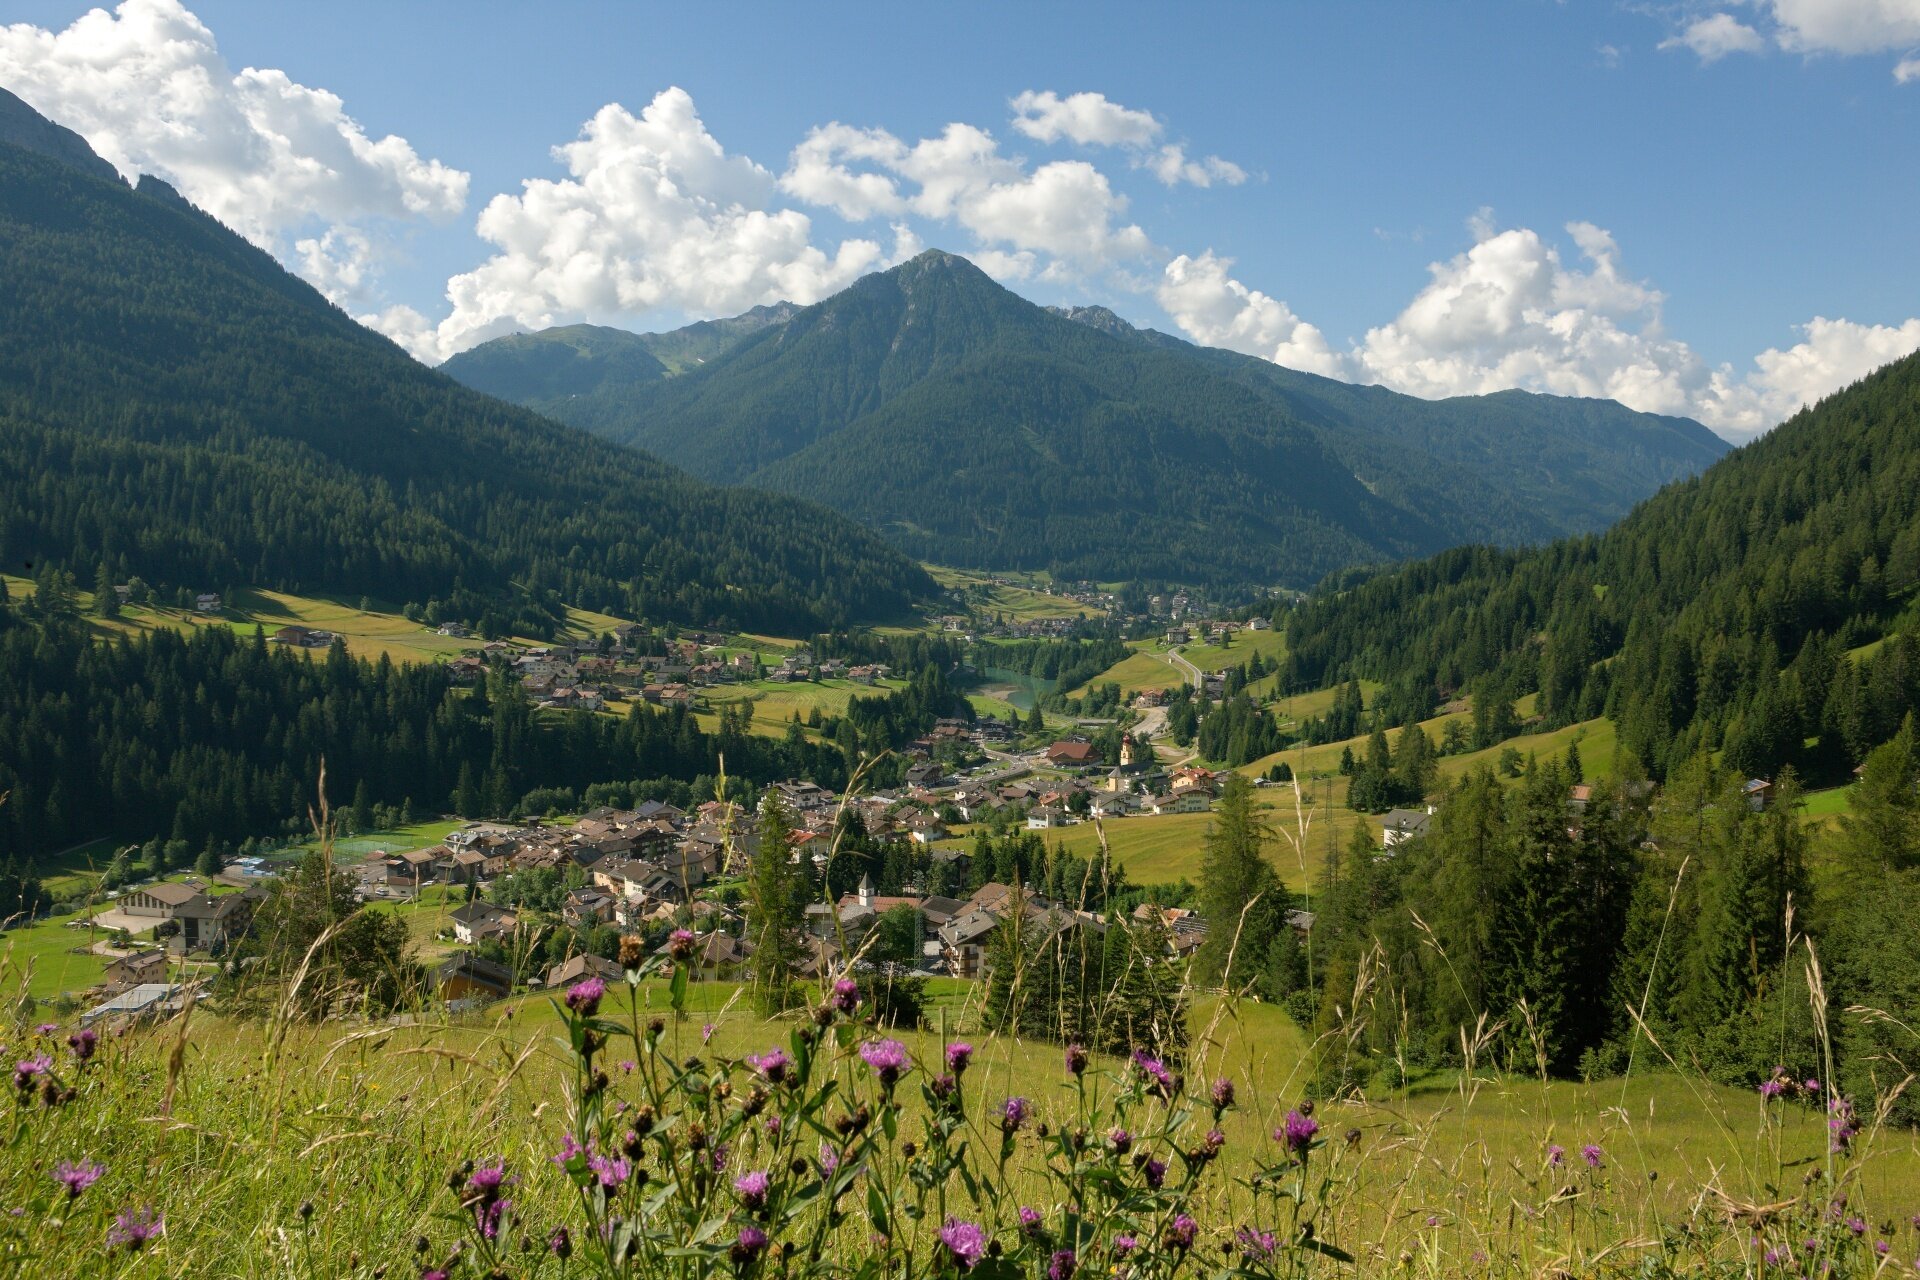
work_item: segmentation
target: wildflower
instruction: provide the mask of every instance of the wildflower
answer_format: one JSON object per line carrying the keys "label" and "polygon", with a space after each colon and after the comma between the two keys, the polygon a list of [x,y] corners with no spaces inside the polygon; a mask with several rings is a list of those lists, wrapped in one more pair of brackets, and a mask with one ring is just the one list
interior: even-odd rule
{"label": "wildflower", "polygon": [[1213,1081],[1210,1092],[1211,1100],[1216,1113],[1221,1112],[1233,1105],[1235,1098],[1235,1087],[1231,1079],[1223,1077]]}
{"label": "wildflower", "polygon": [[57,1181],[66,1186],[70,1199],[76,1198],[87,1188],[94,1184],[106,1171],[105,1165],[90,1161],[62,1161],[57,1165],[54,1176]]}
{"label": "wildflower", "polygon": [[1088,1062],[1088,1051],[1082,1046],[1078,1044],[1069,1044],[1064,1051],[1064,1057],[1066,1068],[1072,1076],[1079,1077],[1084,1073]]}
{"label": "wildflower", "polygon": [[776,1113],[768,1116],[764,1122],[764,1129],[769,1137],[775,1138],[779,1136],[782,1126],[782,1117]]}
{"label": "wildflower", "polygon": [[1116,1257],[1123,1258],[1132,1252],[1138,1245],[1137,1238],[1129,1234],[1120,1234],[1115,1237],[1112,1246],[1112,1250]]}
{"label": "wildflower", "polygon": [[1829,1127],[1832,1135],[1831,1152],[1838,1154],[1850,1150],[1852,1139],[1860,1132],[1854,1109],[1850,1101],[1837,1096],[1829,1105]]}
{"label": "wildflower", "polygon": [[1190,1216],[1183,1213],[1176,1216],[1165,1232],[1164,1241],[1168,1247],[1178,1250],[1190,1249],[1197,1238],[1197,1222]]}
{"label": "wildflower", "polygon": [[1167,1169],[1166,1163],[1160,1160],[1149,1158],[1142,1166],[1144,1178],[1149,1187],[1156,1190],[1162,1187]]}
{"label": "wildflower", "polygon": [[978,1264],[985,1255],[987,1243],[985,1233],[977,1224],[950,1218],[939,1232],[940,1240],[955,1263],[963,1270],[969,1269]]}
{"label": "wildflower", "polygon": [[1581,1150],[1581,1156],[1590,1169],[1597,1170],[1604,1168],[1603,1158],[1604,1153],[1601,1147],[1596,1144],[1584,1144]]}
{"label": "wildflower", "polygon": [[97,1046],[98,1034],[92,1028],[82,1028],[69,1035],[67,1041],[70,1050],[77,1060],[84,1063],[92,1057]]}
{"label": "wildflower", "polygon": [[16,1089],[24,1093],[33,1089],[37,1078],[50,1072],[52,1064],[50,1056],[42,1053],[17,1061],[14,1070],[13,1082]]}
{"label": "wildflower", "polygon": [[572,1133],[563,1133],[560,1153],[550,1157],[550,1162],[557,1166],[564,1168],[571,1160],[586,1153],[586,1149],[580,1145]]}
{"label": "wildflower", "polygon": [[1847,1229],[1856,1237],[1864,1236],[1867,1228],[1866,1222],[1857,1215],[1846,1220]]}
{"label": "wildflower", "polygon": [[834,983],[831,1004],[843,1014],[851,1014],[857,1006],[859,999],[858,984],[851,979],[841,978]]}
{"label": "wildflower", "polygon": [[1803,1087],[1808,1093],[1819,1093],[1822,1087],[1820,1081],[1816,1078],[1809,1078],[1804,1082]]}
{"label": "wildflower", "polygon": [[505,1171],[505,1162],[493,1166],[481,1165],[474,1170],[469,1179],[469,1189],[483,1200],[497,1199],[502,1187],[508,1184]]}
{"label": "wildflower", "polygon": [[1132,1143],[1132,1136],[1128,1130],[1123,1127],[1116,1127],[1108,1134],[1108,1139],[1117,1154],[1124,1155],[1130,1150]]}
{"label": "wildflower", "polygon": [[637,1069],[638,1064],[634,1061],[629,1059],[623,1059],[618,1064],[619,1069],[625,1074],[630,1074]]}
{"label": "wildflower", "polygon": [[785,1081],[791,1059],[784,1051],[776,1047],[765,1054],[749,1055],[745,1061],[770,1084],[779,1085]]}
{"label": "wildflower", "polygon": [[1022,1234],[1030,1239],[1038,1239],[1044,1234],[1042,1214],[1037,1210],[1029,1206],[1020,1206],[1016,1212]]}
{"label": "wildflower", "polygon": [[1172,1092],[1173,1082],[1171,1074],[1161,1060],[1151,1057],[1141,1050],[1136,1050],[1133,1055],[1132,1062],[1143,1076],[1150,1080],[1161,1095],[1166,1096]]}
{"label": "wildflower", "polygon": [[498,1237],[503,1214],[511,1208],[512,1202],[509,1198],[496,1200],[476,1202],[473,1207],[476,1228],[485,1239],[491,1241]]}
{"label": "wildflower", "polygon": [[1070,1280],[1077,1268],[1077,1258],[1073,1249],[1063,1249],[1053,1252],[1046,1272],[1047,1280]]}
{"label": "wildflower", "polygon": [[970,1043],[956,1042],[946,1046],[945,1055],[948,1070],[956,1077],[964,1074],[974,1051]]}
{"label": "wildflower", "polygon": [[49,1036],[58,1031],[58,1024],[51,1022],[45,1022],[37,1025],[34,1029],[36,1035]]}
{"label": "wildflower", "polygon": [[676,929],[669,934],[668,945],[669,953],[674,960],[684,960],[691,956],[695,946],[695,936],[691,931],[684,929]]}
{"label": "wildflower", "polygon": [[859,1052],[864,1061],[875,1071],[883,1086],[889,1089],[910,1064],[906,1049],[899,1041],[891,1039],[881,1039],[867,1042],[860,1046]]}
{"label": "wildflower", "polygon": [[943,1073],[932,1080],[929,1085],[929,1090],[935,1099],[944,1102],[950,1099],[957,1091],[958,1082],[955,1076],[951,1074]]}
{"label": "wildflower", "polygon": [[1216,1156],[1220,1150],[1224,1147],[1226,1140],[1224,1133],[1217,1128],[1213,1128],[1203,1137],[1203,1149],[1209,1157]]}
{"label": "wildflower", "polygon": [[1318,1121],[1291,1109],[1286,1115],[1283,1125],[1275,1130],[1273,1136],[1298,1158],[1304,1160],[1319,1129]]}
{"label": "wildflower", "polygon": [[639,935],[625,934],[619,939],[618,962],[622,969],[632,973],[643,966],[645,953],[643,940]]}
{"label": "wildflower", "polygon": [[1547,1151],[1547,1163],[1550,1168],[1560,1168],[1564,1162],[1565,1151],[1564,1147],[1558,1144],[1550,1144]]}
{"label": "wildflower", "polygon": [[767,1234],[758,1227],[746,1226],[739,1231],[736,1241],[730,1251],[731,1258],[738,1265],[744,1265],[754,1260],[766,1249],[768,1242]]}
{"label": "wildflower", "polygon": [[1001,1108],[1001,1126],[1004,1132],[1010,1134],[1015,1132],[1021,1128],[1029,1114],[1029,1102],[1023,1096],[1006,1099]]}
{"label": "wildflower", "polygon": [[1256,1231],[1250,1228],[1241,1228],[1236,1233],[1236,1240],[1244,1257],[1250,1261],[1258,1262],[1268,1260],[1278,1248],[1278,1241],[1272,1232]]}
{"label": "wildflower", "polygon": [[591,1017],[597,1012],[600,1000],[605,994],[605,981],[598,977],[588,977],[568,988],[564,999],[569,1009],[584,1017]]}
{"label": "wildflower", "polygon": [[563,1225],[556,1228],[549,1237],[548,1249],[551,1254],[564,1262],[571,1256],[572,1250],[571,1238],[567,1228]]}
{"label": "wildflower", "polygon": [[149,1207],[125,1210],[116,1215],[114,1227],[108,1233],[107,1242],[109,1247],[126,1247],[129,1252],[136,1252],[144,1248],[148,1241],[162,1232],[164,1227],[164,1217]]}
{"label": "wildflower", "polygon": [[818,1159],[823,1176],[831,1176],[838,1168],[840,1161],[839,1154],[832,1145],[824,1142],[819,1146]]}
{"label": "wildflower", "polygon": [[1769,1079],[1759,1084],[1759,1091],[1762,1097],[1770,1101],[1778,1097],[1784,1092],[1785,1084],[1781,1079]]}
{"label": "wildflower", "polygon": [[631,1169],[629,1163],[623,1158],[595,1154],[588,1157],[588,1167],[593,1173],[604,1190],[615,1191],[628,1179]]}
{"label": "wildflower", "polygon": [[1890,1245],[1888,1241],[1884,1240],[1876,1240],[1874,1247],[1876,1254],[1884,1257],[1890,1250]]}
{"label": "wildflower", "polygon": [[765,1171],[753,1171],[742,1175],[734,1181],[734,1188],[747,1208],[751,1210],[758,1210],[765,1206],[769,1191],[769,1177]]}

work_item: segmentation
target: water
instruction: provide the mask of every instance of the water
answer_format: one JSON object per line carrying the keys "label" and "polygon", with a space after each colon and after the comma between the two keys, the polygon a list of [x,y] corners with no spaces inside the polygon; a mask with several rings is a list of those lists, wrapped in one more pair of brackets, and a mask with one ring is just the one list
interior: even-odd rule
{"label": "water", "polygon": [[979,685],[976,692],[1003,700],[1022,712],[1029,712],[1034,708],[1039,697],[1054,690],[1059,685],[1057,681],[1002,668],[988,667],[979,672]]}

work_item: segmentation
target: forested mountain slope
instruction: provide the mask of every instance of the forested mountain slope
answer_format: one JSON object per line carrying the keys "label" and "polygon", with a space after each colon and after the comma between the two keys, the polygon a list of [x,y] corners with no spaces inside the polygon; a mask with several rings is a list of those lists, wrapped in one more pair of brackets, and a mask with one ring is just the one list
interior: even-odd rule
{"label": "forested mountain slope", "polygon": [[[447,364],[448,373],[616,439],[632,441],[713,480],[746,482],[816,498],[873,526],[913,554],[959,564],[1049,569],[1069,576],[1306,584],[1334,568],[1430,552],[1468,540],[1518,544],[1602,527],[1665,482],[1706,465],[1726,447],[1697,423],[1633,413],[1613,403],[1517,394],[1432,403],[1377,388],[1350,387],[1130,326],[1105,308],[1041,309],[1006,291],[965,260],[937,251],[860,281],[836,297],[770,324],[680,378],[604,377],[577,327],[489,343]],[[563,384],[534,384],[513,371],[529,346],[565,350]]]}
{"label": "forested mountain slope", "polygon": [[[810,504],[769,494],[715,489],[645,456],[471,391],[419,364],[333,307],[268,257],[149,178],[137,190],[36,152],[0,143],[0,466],[0,549],[11,562],[58,559],[89,580],[96,572],[212,591],[249,584],[413,602],[459,598],[522,617],[559,599],[626,615],[800,630],[897,612],[933,585],[917,567],[858,527]],[[17,100],[0,106],[10,137],[30,131]]]}
{"label": "forested mountain slope", "polygon": [[[1803,771],[1837,777],[1895,731],[1906,712],[1920,706],[1920,648],[1912,638],[1920,573],[1920,355],[1896,362],[1801,413],[1697,476],[1661,492],[1604,535],[1570,539],[1526,554],[1467,547],[1320,595],[1291,620],[1287,679],[1307,688],[1347,673],[1389,682],[1396,721],[1469,686],[1504,699],[1539,690],[1541,713],[1553,724],[1607,713],[1619,723],[1622,743],[1657,775],[1702,749],[1725,749],[1730,766],[1763,777],[1790,763]],[[1876,653],[1848,653],[1884,638]]]}

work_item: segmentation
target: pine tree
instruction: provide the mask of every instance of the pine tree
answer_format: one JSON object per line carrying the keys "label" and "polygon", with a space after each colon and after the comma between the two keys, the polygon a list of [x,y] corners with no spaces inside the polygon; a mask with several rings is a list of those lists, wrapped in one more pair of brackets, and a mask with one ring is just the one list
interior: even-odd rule
{"label": "pine tree", "polygon": [[1256,812],[1254,790],[1243,774],[1229,773],[1204,838],[1199,896],[1200,911],[1208,923],[1208,934],[1195,959],[1196,975],[1233,990],[1256,978],[1287,906],[1285,891],[1265,854],[1274,834]]}
{"label": "pine tree", "polygon": [[794,824],[778,791],[769,789],[762,798],[758,827],[758,847],[753,854],[746,885],[747,935],[753,947],[748,963],[754,998],[763,1012],[771,1014],[788,1007],[789,988],[800,953],[797,932],[805,911],[798,875],[791,861]]}

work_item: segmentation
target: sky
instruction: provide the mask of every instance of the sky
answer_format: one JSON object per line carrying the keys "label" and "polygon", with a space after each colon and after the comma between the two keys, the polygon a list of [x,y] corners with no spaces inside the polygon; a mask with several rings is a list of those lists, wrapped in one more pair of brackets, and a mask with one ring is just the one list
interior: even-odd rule
{"label": "sky", "polygon": [[1103,303],[1134,322],[1322,374],[1432,397],[1521,387],[1688,415],[1739,441],[1920,344],[1920,0],[1461,0],[1457,3],[776,5],[407,3],[128,0],[114,8],[12,0],[0,6],[0,84],[83,136],[125,174],[154,173],[429,364],[500,334],[582,321],[653,331],[778,300],[813,303],[928,246],[965,254],[1011,289],[1039,303]]}

